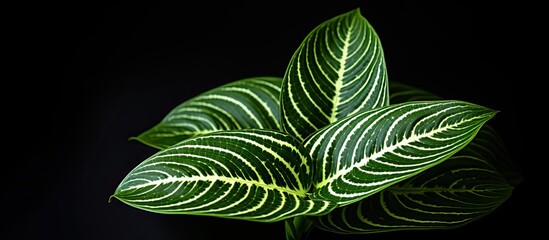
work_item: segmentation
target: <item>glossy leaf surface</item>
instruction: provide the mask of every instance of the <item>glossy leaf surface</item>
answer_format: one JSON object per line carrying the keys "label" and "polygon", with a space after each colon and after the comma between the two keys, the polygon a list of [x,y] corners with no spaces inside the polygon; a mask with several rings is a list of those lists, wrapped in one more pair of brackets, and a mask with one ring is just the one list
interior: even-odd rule
{"label": "glossy leaf surface", "polygon": [[360,200],[382,190],[389,186],[419,173],[447,159],[470,142],[483,124],[495,115],[496,111],[477,105],[461,101],[445,100],[438,101],[424,101],[408,102],[371,110],[356,114],[326,127],[317,132],[303,143],[315,161],[315,171],[314,178],[315,190],[310,197],[314,199],[323,199],[336,202],[341,205],[346,205]]}
{"label": "glossy leaf surface", "polygon": [[302,140],[318,129],[354,113],[364,110],[385,106],[389,104],[387,75],[383,51],[379,38],[373,28],[357,9],[331,19],[321,24],[309,33],[294,54],[287,68],[283,81],[281,97],[282,127],[286,131]]}
{"label": "glossy leaf surface", "polygon": [[[483,217],[496,209],[511,196],[513,188],[508,179],[496,168],[507,161],[508,156],[501,146],[492,143],[502,141],[489,125],[485,125],[470,144],[446,161],[410,179],[403,181],[359,202],[337,209],[326,215],[314,218],[315,226],[328,231],[359,234],[406,230],[450,229],[462,226]],[[506,173],[513,169],[506,169]]]}
{"label": "glossy leaf surface", "polygon": [[188,139],[157,153],[144,161],[131,171],[116,190],[114,197],[131,206],[156,213],[202,215],[265,222],[277,221],[296,216],[325,214],[335,207],[335,203],[322,200],[307,200],[307,193],[312,184],[311,158],[298,140],[289,134],[271,130],[251,130],[247,129],[212,133]]}
{"label": "glossy leaf surface", "polygon": [[279,97],[282,78],[276,77],[255,77],[235,81],[213,89],[203,93],[182,103],[169,112],[160,123],[134,138],[147,145],[161,149],[166,148],[182,140],[192,137],[222,130],[230,130],[255,128],[280,130],[279,117]]}

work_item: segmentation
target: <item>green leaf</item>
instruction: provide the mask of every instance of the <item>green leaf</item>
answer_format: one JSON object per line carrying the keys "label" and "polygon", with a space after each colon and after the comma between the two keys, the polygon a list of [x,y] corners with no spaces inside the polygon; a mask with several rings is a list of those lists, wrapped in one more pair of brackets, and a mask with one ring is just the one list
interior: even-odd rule
{"label": "green leaf", "polygon": [[379,38],[373,28],[360,13],[359,8],[324,22],[311,31],[306,37],[293,55],[287,68],[282,85],[281,100],[282,125],[283,129],[302,140],[317,130],[346,116],[365,110],[389,105],[388,82],[383,50]]}
{"label": "green leaf", "polygon": [[160,149],[164,149],[185,139],[195,136],[223,130],[230,130],[256,128],[280,130],[279,117],[279,97],[282,78],[276,77],[256,77],[238,80],[213,89],[203,93],[182,103],[169,112],[160,123],[134,138],[147,145]]}
{"label": "green leaf", "polygon": [[404,83],[393,81],[389,81],[390,103],[394,104],[412,101],[436,100],[444,100],[441,97],[435,94],[417,87],[409,85]]}
{"label": "green leaf", "polygon": [[340,233],[351,233],[355,234],[407,230],[449,229],[459,227],[479,219],[492,212],[508,199],[512,193],[513,188],[495,166],[507,160],[491,158],[495,156],[503,156],[508,157],[501,147],[493,144],[490,140],[501,141],[490,126],[484,125],[473,141],[458,153],[436,167],[428,170],[412,178],[392,186],[381,192],[353,204],[337,209],[326,215],[314,218],[315,226],[325,230]]}
{"label": "green leaf", "polygon": [[[502,139],[495,129],[490,124],[485,124],[480,132],[476,136],[472,142],[467,146],[467,151],[477,157],[488,160],[508,181],[511,185],[516,186],[521,182],[523,178],[516,168],[516,165],[511,160],[507,149]],[[442,98],[435,94],[420,88],[406,84],[394,81],[389,81],[390,99],[391,104],[395,104],[404,102],[422,100],[441,100]]]}
{"label": "green leaf", "polygon": [[312,185],[311,171],[311,158],[296,138],[286,133],[270,130],[244,129],[246,130],[221,131],[190,138],[157,153],[144,161],[131,171],[115,191],[114,197],[131,206],[144,210],[158,213],[173,214],[203,215],[262,222],[270,222],[282,220],[295,216],[325,214],[336,206],[328,201],[307,199],[307,193]]}
{"label": "green leaf", "polygon": [[314,183],[316,188],[311,196],[312,199],[323,199],[336,202],[341,205],[345,205],[358,201],[375,193],[389,186],[419,173],[447,159],[470,142],[483,124],[495,115],[496,111],[477,105],[461,101],[448,100],[426,101],[408,102],[362,112],[341,120],[320,130],[303,143],[315,161]]}

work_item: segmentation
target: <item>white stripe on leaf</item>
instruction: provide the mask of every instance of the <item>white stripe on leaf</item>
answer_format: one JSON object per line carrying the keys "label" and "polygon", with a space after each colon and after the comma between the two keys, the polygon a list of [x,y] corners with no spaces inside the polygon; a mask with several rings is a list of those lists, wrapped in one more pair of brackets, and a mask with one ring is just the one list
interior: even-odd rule
{"label": "white stripe on leaf", "polygon": [[494,115],[495,111],[470,103],[459,101],[442,101],[412,102],[393,105],[362,112],[341,120],[320,130],[308,138],[303,142],[313,158],[319,160],[315,163],[319,171],[314,174],[315,190],[310,197],[314,199],[324,199],[337,202],[341,205],[346,205],[358,201],[383,189],[403,179],[408,178],[443,161],[463,147],[473,138],[480,127]]}
{"label": "white stripe on leaf", "polygon": [[115,193],[114,197],[131,206],[156,213],[177,214],[204,215],[253,221],[268,222],[278,221],[296,216],[325,214],[337,205],[328,201],[307,199],[308,191],[312,186],[312,163],[310,157],[298,139],[286,133],[274,130],[242,129],[243,130],[221,131],[190,138],[161,151],[148,158],[132,170],[120,184]]}
{"label": "white stripe on leaf", "polygon": [[389,103],[388,87],[383,53],[379,38],[367,20],[361,16],[360,11],[357,9],[325,21],[310,32],[295,52],[286,70],[282,85],[281,97],[282,121],[283,129],[303,140],[315,131],[342,118],[360,111],[385,106]]}

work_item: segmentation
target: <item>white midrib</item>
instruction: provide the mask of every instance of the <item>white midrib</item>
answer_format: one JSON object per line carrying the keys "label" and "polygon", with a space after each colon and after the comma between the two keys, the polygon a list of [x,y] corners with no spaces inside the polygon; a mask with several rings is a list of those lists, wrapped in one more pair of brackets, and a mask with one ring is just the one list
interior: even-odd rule
{"label": "white midrib", "polygon": [[386,154],[386,153],[391,152],[400,147],[405,146],[411,143],[419,140],[423,138],[431,136],[437,133],[445,131],[450,128],[458,125],[457,122],[456,124],[448,125],[442,128],[439,128],[432,131],[417,135],[413,135],[408,138],[404,139],[396,144],[383,148],[381,151],[377,152],[370,156],[365,158],[358,162],[345,169],[339,171],[334,175],[332,177],[328,178],[323,181],[316,184],[315,188],[320,188],[330,183],[344,175],[345,175],[354,169],[358,167],[366,165],[370,160],[374,160],[379,158]]}
{"label": "white midrib", "polygon": [[121,190],[122,191],[127,191],[154,186],[165,184],[184,182],[190,182],[207,181],[211,182],[218,181],[223,182],[229,184],[233,184],[237,183],[247,185],[253,185],[264,189],[275,190],[280,192],[284,192],[304,198],[308,195],[306,190],[296,190],[282,187],[277,185],[271,184],[267,184],[263,182],[246,180],[236,178],[232,178],[223,176],[202,176],[180,177],[175,177],[171,176],[166,178],[153,181],[137,185],[132,186]]}
{"label": "white midrib", "polygon": [[348,54],[350,39],[350,31],[347,31],[340,62],[340,65],[337,73],[338,77],[334,84],[335,89],[334,90],[334,94],[335,92],[332,102],[333,102],[332,111],[330,117],[329,122],[332,123],[337,121],[338,106],[341,100],[341,90],[343,86],[343,82],[344,74],[346,69],[345,67]]}

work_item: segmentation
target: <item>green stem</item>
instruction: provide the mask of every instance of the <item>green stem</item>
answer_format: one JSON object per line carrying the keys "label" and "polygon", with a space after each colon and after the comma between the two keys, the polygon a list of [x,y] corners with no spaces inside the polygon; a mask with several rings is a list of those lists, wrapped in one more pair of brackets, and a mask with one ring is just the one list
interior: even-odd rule
{"label": "green stem", "polygon": [[289,219],[285,221],[285,226],[286,240],[306,240],[308,237],[311,231],[313,226],[313,222],[310,218],[303,216],[299,216],[301,217],[294,217],[293,219]]}

